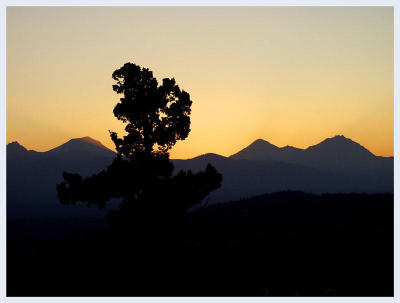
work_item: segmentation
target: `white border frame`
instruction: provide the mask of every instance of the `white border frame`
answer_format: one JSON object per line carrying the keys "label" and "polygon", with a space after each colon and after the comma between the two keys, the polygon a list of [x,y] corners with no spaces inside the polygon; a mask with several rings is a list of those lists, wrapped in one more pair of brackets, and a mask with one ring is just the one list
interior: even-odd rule
{"label": "white border frame", "polygon": [[[0,278],[0,302],[189,302],[303,302],[400,302],[400,265],[399,261],[400,251],[400,204],[400,163],[397,158],[400,154],[400,131],[399,127],[400,111],[400,85],[399,80],[400,72],[399,68],[400,46],[400,0],[382,0],[378,1],[366,0],[230,0],[133,0],[36,0],[0,0],[0,140]],[[130,298],[122,297],[107,297],[103,298],[97,297],[90,298],[64,297],[55,298],[49,297],[24,298],[12,297],[6,298],[6,174],[6,10],[7,6],[394,6],[394,12],[394,173],[394,214],[395,218],[394,231],[394,282],[394,297],[333,297],[329,298],[323,297],[256,297],[252,298],[244,297],[209,298],[205,297],[134,297]]]}

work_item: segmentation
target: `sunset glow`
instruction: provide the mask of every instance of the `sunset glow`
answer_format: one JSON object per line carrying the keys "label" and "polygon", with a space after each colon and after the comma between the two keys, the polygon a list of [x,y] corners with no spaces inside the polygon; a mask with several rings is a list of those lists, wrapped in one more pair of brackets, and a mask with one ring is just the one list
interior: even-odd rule
{"label": "sunset glow", "polygon": [[112,111],[120,96],[112,92],[112,72],[128,61],[153,70],[159,82],[165,77],[174,77],[181,88],[190,93],[192,101],[191,131],[187,139],[176,144],[171,153],[171,158],[189,158],[209,152],[230,156],[260,137],[278,146],[290,145],[303,148],[316,144],[328,137],[341,134],[359,143],[378,156],[393,156],[393,9],[389,7],[234,7],[200,7],[182,8],[176,7],[82,8],[8,7],[7,12],[7,142],[17,141],[28,149],[47,151],[73,138],[89,136],[114,149],[108,130],[122,132],[124,125],[114,117]]}

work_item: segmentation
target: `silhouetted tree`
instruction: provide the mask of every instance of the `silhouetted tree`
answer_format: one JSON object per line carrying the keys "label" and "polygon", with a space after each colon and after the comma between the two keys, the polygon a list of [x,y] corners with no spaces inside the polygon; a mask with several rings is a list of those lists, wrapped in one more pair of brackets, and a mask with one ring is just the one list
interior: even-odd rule
{"label": "silhouetted tree", "polygon": [[140,227],[147,230],[170,224],[185,213],[188,208],[200,202],[212,191],[221,186],[222,176],[209,164],[204,171],[195,174],[190,171],[185,172],[181,171],[173,175],[174,166],[169,160],[169,151],[178,140],[184,140],[190,132],[190,116],[192,102],[188,93],[180,89],[174,79],[165,78],[160,86],[150,70],[128,62],[111,75],[116,82],[113,86],[113,91],[123,95],[113,111],[115,116],[126,124],[125,130],[128,134],[121,138],[114,132],[110,132],[111,138],[115,144],[118,155],[109,167],[99,173],[84,179],[80,175],[64,172],[63,177],[65,181],[57,185],[58,198],[62,204],[74,204],[79,201],[104,207],[110,198],[122,198],[119,211],[111,211],[106,219],[114,228],[125,230]]}
{"label": "silhouetted tree", "polygon": [[[142,154],[147,156],[159,154],[165,155],[170,148],[175,144],[177,140],[184,140],[188,135],[190,131],[190,116],[192,102],[188,93],[182,90],[176,84],[174,79],[163,78],[163,83],[159,86],[151,71],[131,63],[126,63],[124,66],[113,72],[112,78],[118,82],[113,86],[113,91],[124,95],[114,109],[114,115],[120,120],[127,124],[125,129],[128,134],[121,140],[115,132],[111,132],[111,137],[116,146],[117,151],[122,155],[130,159]],[[153,149],[155,144],[158,149]]]}

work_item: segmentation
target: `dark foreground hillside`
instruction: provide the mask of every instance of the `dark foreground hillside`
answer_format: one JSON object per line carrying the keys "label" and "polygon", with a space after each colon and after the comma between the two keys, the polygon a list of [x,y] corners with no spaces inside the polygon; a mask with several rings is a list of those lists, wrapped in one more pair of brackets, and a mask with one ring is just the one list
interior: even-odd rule
{"label": "dark foreground hillside", "polygon": [[314,195],[297,192],[281,192],[235,202],[214,205],[191,212],[179,224],[164,231],[139,230],[135,233],[116,236],[98,219],[73,221],[8,221],[7,250],[7,296],[393,296],[393,194],[344,194]]}

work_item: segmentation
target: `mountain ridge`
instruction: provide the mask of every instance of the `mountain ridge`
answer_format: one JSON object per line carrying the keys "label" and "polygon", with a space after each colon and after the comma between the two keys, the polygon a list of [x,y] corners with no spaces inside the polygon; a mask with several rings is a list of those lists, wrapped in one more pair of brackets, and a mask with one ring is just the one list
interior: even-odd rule
{"label": "mountain ridge", "polygon": [[[175,167],[174,174],[181,170],[203,171],[209,163],[213,165],[223,176],[222,186],[208,197],[210,203],[227,202],[262,194],[286,190],[300,190],[311,193],[365,192],[370,193],[393,192],[393,158],[384,158],[372,155],[364,151],[361,162],[357,160],[357,153],[320,156],[325,153],[314,148],[303,156],[297,157],[306,151],[288,146],[279,148],[261,139],[256,141],[254,152],[261,146],[260,156],[266,150],[267,157],[263,160],[247,159],[236,159],[212,153],[204,154],[187,160],[171,159]],[[56,188],[56,184],[62,181],[62,172],[78,173],[84,177],[97,173],[111,164],[116,154],[103,146],[98,141],[91,138],[84,137],[70,140],[49,152],[41,152],[29,151],[17,142],[11,142],[7,146],[7,214],[14,218],[28,216],[57,216],[82,217],[96,214],[85,207],[65,207],[58,202]],[[360,147],[355,143],[347,142],[353,147],[358,151]],[[98,216],[105,214],[97,211]],[[347,140],[337,138],[339,142]]]}
{"label": "mountain ridge", "polygon": [[8,152],[34,152],[41,155],[62,153],[79,152],[90,152],[103,151],[109,153],[115,154],[115,152],[105,146],[99,141],[92,138],[88,136],[84,136],[86,137],[73,138],[62,144],[46,151],[41,152],[33,150],[29,150],[24,146],[17,141],[14,141],[7,144],[6,148]]}
{"label": "mountain ridge", "polygon": [[385,165],[390,165],[382,163],[394,158],[377,156],[360,144],[342,135],[338,135],[330,138],[327,138],[316,144],[303,149],[289,146],[272,148],[269,142],[262,140],[257,140],[248,146],[236,153],[230,156],[231,159],[242,159],[262,161],[271,160],[302,165],[312,167],[332,169],[349,169],[376,168]]}
{"label": "mountain ridge", "polygon": [[[240,153],[246,150],[252,150],[262,148],[264,151],[267,147],[269,151],[298,152],[310,150],[314,150],[322,145],[333,144],[339,144],[344,142],[352,144],[367,152],[375,157],[382,158],[394,158],[394,156],[382,156],[376,155],[360,144],[342,135],[337,135],[325,139],[316,144],[308,146],[307,148],[301,148],[289,145],[279,147],[266,140],[260,138],[255,140],[250,144],[241,150],[229,156],[225,156],[210,152],[187,159],[173,159],[176,160],[185,160],[194,159],[206,156],[219,157],[237,159],[241,159]],[[33,150],[28,150],[27,148],[17,141],[13,141],[7,144],[7,149],[40,153],[53,152],[60,149],[65,146],[79,142],[97,147],[111,152],[115,154],[115,152],[101,143],[101,142],[86,135],[85,137],[73,138],[62,144],[46,151],[41,152]]]}
{"label": "mountain ridge", "polygon": [[322,145],[333,144],[331,143],[338,144],[353,144],[367,151],[373,155],[377,157],[386,157],[384,156],[380,156],[376,155],[371,152],[366,148],[360,144],[348,138],[343,135],[334,135],[336,136],[326,138],[316,144],[308,146],[307,148],[301,148],[289,145],[283,146],[284,147],[279,147],[263,139],[258,139],[254,141],[246,147],[238,152],[228,156],[232,158],[237,158],[237,155],[247,149],[263,148],[267,147],[276,150],[291,150],[302,151],[311,150]]}

